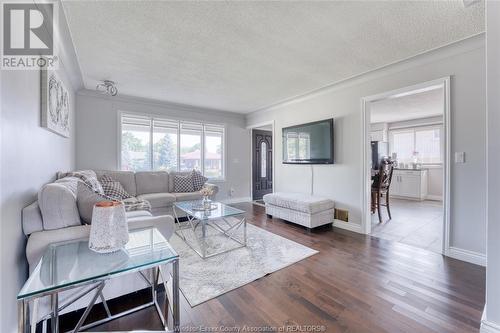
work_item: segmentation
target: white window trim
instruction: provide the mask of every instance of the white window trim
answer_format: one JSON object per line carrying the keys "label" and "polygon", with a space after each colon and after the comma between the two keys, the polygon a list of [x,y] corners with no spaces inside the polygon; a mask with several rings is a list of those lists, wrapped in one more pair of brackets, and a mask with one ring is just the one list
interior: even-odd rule
{"label": "white window trim", "polygon": [[[121,170],[122,152],[122,119],[124,116],[137,117],[145,117],[150,118],[150,152],[153,157],[153,143],[152,145],[153,133],[154,119],[178,122],[177,139],[177,172],[180,171],[180,157],[181,145],[180,143],[181,123],[193,123],[202,125],[200,151],[201,149],[201,170],[204,176],[204,165],[205,153],[204,149],[205,133],[205,126],[213,126],[222,128],[222,142],[223,146],[221,150],[221,157],[222,161],[221,165],[222,171],[222,177],[214,178],[209,178],[209,182],[221,183],[226,181],[227,159],[226,160],[227,152],[227,125],[221,123],[205,122],[188,119],[183,119],[175,117],[165,117],[160,115],[134,112],[124,111],[118,111],[117,116],[117,163],[116,161],[117,170]],[[150,160],[150,171],[153,171],[153,159]]]}
{"label": "white window trim", "polygon": [[433,166],[438,168],[443,166],[444,157],[442,136],[443,134],[443,123],[427,123],[429,124],[424,124],[413,126],[405,126],[389,128],[388,133],[388,139],[389,153],[393,152],[392,151],[392,145],[391,147],[393,141],[391,135],[395,132],[399,132],[412,131],[414,137],[413,141],[414,145],[414,149],[415,151],[416,137],[416,133],[418,130],[433,129],[439,129],[440,133],[441,143],[440,141],[441,162],[437,163],[422,163],[423,166],[429,167],[433,167]]}

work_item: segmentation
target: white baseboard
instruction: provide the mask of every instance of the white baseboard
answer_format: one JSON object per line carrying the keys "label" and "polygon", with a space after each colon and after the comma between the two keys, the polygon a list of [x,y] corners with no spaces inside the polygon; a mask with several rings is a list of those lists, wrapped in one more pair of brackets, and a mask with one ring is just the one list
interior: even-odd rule
{"label": "white baseboard", "polygon": [[496,323],[490,322],[486,319],[486,304],[485,306],[481,320],[480,333],[500,333],[500,325]]}
{"label": "white baseboard", "polygon": [[221,202],[225,204],[230,204],[244,202],[251,202],[252,200],[252,198],[250,197],[236,197],[238,198],[234,198],[222,199]]}
{"label": "white baseboard", "polygon": [[434,195],[427,195],[426,198],[426,200],[438,201],[442,201],[443,199],[443,197],[442,196]]}
{"label": "white baseboard", "polygon": [[450,257],[460,260],[479,265],[484,266],[486,266],[486,255],[476,252],[462,249],[454,247],[450,247],[447,254]]}
{"label": "white baseboard", "polygon": [[354,223],[352,222],[347,222],[339,220],[334,220],[333,225],[335,227],[359,233],[363,233],[362,231],[361,224]]}

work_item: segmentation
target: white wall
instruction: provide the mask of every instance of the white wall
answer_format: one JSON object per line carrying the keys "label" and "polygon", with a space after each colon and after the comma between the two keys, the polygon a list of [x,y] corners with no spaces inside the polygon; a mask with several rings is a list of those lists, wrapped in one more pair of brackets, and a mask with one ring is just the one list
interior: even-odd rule
{"label": "white wall", "polygon": [[488,227],[487,248],[486,309],[483,319],[481,331],[485,333],[500,332],[500,212],[498,208],[500,201],[500,175],[498,171],[500,164],[500,97],[499,93],[500,89],[500,2],[488,1],[486,5],[487,29],[487,64],[488,110],[487,116],[488,130]]}
{"label": "white wall", "polygon": [[235,189],[232,199],[242,198],[248,199],[250,195],[250,132],[246,129],[244,116],[240,114],[190,107],[150,100],[125,96],[107,97],[85,89],[77,94],[77,120],[78,126],[76,132],[77,137],[76,144],[78,153],[76,163],[78,169],[84,169],[88,168],[95,169],[116,170],[118,166],[118,134],[119,112],[142,113],[178,119],[210,122],[226,124],[226,181],[217,183],[220,187],[218,199],[230,199],[230,188]]}
{"label": "white wall", "polygon": [[75,55],[62,10],[60,7],[59,24],[54,27],[58,34],[54,41],[58,46],[61,65],[59,73],[70,93],[70,119],[71,123],[70,138],[64,138],[41,127],[40,92],[40,72],[35,70],[1,71],[0,144],[0,255],[1,264],[0,333],[17,332],[17,309],[16,296],[27,277],[27,263],[25,255],[26,240],[21,228],[21,210],[36,200],[38,190],[44,184],[53,180],[58,170],[71,169],[75,166],[75,92],[82,84],[81,75],[78,68]]}
{"label": "white wall", "polygon": [[[351,223],[360,223],[362,211],[362,133],[361,98],[388,91],[451,75],[451,107],[452,151],[465,151],[467,155],[467,164],[451,165],[451,246],[470,251],[480,256],[485,253],[486,215],[486,198],[484,189],[486,185],[486,150],[485,117],[486,113],[485,82],[485,61],[484,34],[463,41],[341,83],[336,84],[309,95],[298,98],[265,110],[255,112],[247,116],[247,125],[255,124],[274,119],[278,137],[282,127],[328,118],[335,117],[335,156],[336,164],[315,166],[315,194],[327,196],[335,200],[338,207],[350,210]],[[284,165],[281,162],[282,143],[277,139],[275,154],[275,164],[276,169],[275,190],[307,192],[310,187],[310,166]]]}
{"label": "white wall", "polygon": [[64,138],[45,129],[40,126],[40,72],[28,70],[16,71],[3,71],[1,96],[2,102],[1,127],[1,202],[1,240],[2,294],[1,298],[2,306],[0,315],[2,315],[0,332],[15,332],[17,320],[16,296],[27,276],[27,264],[25,254],[25,239],[21,226],[21,209],[36,200],[37,192],[42,185],[53,180],[58,170],[72,169],[75,164],[75,140],[74,93],[72,87],[66,79],[66,85],[70,91],[71,113],[71,127],[70,138]]}

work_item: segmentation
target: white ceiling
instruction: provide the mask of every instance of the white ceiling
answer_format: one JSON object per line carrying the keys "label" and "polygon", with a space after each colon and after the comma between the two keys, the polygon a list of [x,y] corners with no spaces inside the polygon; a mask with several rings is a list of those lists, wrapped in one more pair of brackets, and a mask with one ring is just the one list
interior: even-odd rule
{"label": "white ceiling", "polygon": [[375,102],[370,104],[370,115],[371,123],[388,123],[402,121],[411,120],[436,116],[442,116],[444,112],[444,91],[442,87],[436,86],[434,89],[422,92],[411,93],[401,97],[390,98]]}
{"label": "white ceiling", "polygon": [[63,5],[77,54],[86,88],[93,89],[99,80],[110,79],[118,83],[119,92],[123,94],[211,108],[247,113],[356,75],[468,37],[484,31],[484,2],[467,7],[458,1],[436,1],[266,2],[262,1],[224,2],[111,1],[64,1]]}

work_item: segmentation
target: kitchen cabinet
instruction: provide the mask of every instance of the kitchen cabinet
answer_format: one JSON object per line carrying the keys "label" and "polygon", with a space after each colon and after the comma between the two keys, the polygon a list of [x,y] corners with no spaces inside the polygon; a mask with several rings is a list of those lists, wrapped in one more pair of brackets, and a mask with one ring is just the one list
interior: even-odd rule
{"label": "kitchen cabinet", "polygon": [[416,200],[425,200],[428,192],[427,185],[428,171],[425,169],[418,170],[402,169],[394,169],[392,179],[390,187],[390,197],[398,197]]}

